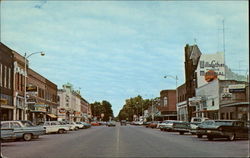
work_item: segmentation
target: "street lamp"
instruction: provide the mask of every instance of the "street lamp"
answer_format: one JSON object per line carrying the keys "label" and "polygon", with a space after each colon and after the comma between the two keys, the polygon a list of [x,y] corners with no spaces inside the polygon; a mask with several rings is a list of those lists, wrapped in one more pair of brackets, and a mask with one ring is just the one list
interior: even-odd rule
{"label": "street lamp", "polygon": [[28,55],[27,54],[27,53],[24,54],[25,64],[25,74],[24,89],[24,112],[25,120],[27,120],[27,116],[26,112],[27,108],[27,96],[26,92],[27,80],[28,75],[27,72],[27,59],[31,56],[35,54],[41,54],[39,55],[43,56],[46,54],[43,52],[36,52],[32,53]]}
{"label": "street lamp", "polygon": [[[175,79],[176,83],[176,107],[177,109],[178,97],[178,92],[177,88],[178,84],[178,79],[177,75],[175,76],[169,75],[165,75],[164,78],[168,78],[169,77]],[[177,116],[178,116],[178,115],[177,114]],[[178,118],[178,120],[179,120],[179,119]]]}

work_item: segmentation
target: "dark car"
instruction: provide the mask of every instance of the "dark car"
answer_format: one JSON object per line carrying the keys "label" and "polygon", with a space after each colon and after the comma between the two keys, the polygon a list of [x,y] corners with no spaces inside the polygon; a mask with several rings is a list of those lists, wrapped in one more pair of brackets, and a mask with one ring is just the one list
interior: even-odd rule
{"label": "dark car", "polygon": [[126,124],[126,120],[121,120],[120,125],[121,123],[121,126],[125,125],[126,127],[127,122]]}
{"label": "dark car", "polygon": [[178,132],[179,132],[180,135],[183,135],[184,133],[188,133],[190,129],[190,123],[188,122],[174,122],[173,125],[173,131]]}
{"label": "dark car", "polygon": [[208,120],[203,122],[199,125],[198,126],[197,131],[197,135],[199,138],[205,135],[207,136],[208,140],[212,140],[215,138],[226,138],[231,141],[236,139],[237,138],[247,138],[248,140],[248,135],[249,127],[248,127],[246,122],[241,121],[237,120]]}

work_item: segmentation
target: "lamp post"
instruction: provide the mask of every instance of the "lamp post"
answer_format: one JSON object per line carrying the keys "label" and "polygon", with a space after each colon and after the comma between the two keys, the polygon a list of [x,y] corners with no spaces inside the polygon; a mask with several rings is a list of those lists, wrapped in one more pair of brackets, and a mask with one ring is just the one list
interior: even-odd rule
{"label": "lamp post", "polygon": [[32,53],[28,55],[27,54],[27,53],[24,54],[25,64],[25,73],[24,88],[24,112],[25,120],[27,120],[27,112],[26,114],[27,106],[27,96],[26,92],[27,80],[28,75],[27,70],[27,59],[31,56],[35,54],[41,54],[39,55],[43,56],[46,54],[43,52],[36,52]]}
{"label": "lamp post", "polygon": [[[165,75],[164,78],[166,78],[170,77],[174,79],[175,79],[176,83],[176,107],[177,109],[178,99],[178,92],[177,88],[178,84],[178,79],[177,75],[175,76],[169,75]],[[178,113],[177,116],[178,117]],[[178,120],[180,119],[176,119]]]}

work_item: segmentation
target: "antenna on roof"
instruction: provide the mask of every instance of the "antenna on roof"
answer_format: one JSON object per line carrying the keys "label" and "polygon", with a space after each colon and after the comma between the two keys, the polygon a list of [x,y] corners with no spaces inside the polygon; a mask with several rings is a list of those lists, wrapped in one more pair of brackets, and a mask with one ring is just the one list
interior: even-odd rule
{"label": "antenna on roof", "polygon": [[[223,26],[222,30],[223,28],[223,45],[224,59],[224,64],[226,67],[226,58],[225,45],[225,32],[224,21],[225,21],[223,18],[222,22]],[[225,71],[225,81],[227,79],[226,76],[227,73]]]}

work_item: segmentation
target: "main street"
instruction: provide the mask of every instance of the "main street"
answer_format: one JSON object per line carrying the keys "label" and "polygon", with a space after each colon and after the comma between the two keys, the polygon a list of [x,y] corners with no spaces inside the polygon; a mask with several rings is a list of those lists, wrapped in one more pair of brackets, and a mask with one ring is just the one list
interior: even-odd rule
{"label": "main street", "polygon": [[116,127],[111,127],[101,126],[75,131],[71,131],[65,134],[54,134],[41,136],[39,139],[30,141],[29,142],[19,141],[2,143],[2,148],[1,148],[3,155],[9,158],[44,158],[42,157],[50,158],[89,157],[205,157],[248,157],[249,141],[247,140],[239,140],[233,141],[221,140],[209,141],[205,138],[199,139],[196,136],[187,134],[185,135],[179,135],[178,133],[170,132],[163,132],[157,129],[151,129],[140,126],[133,126],[129,125],[125,126],[121,126],[117,123]]}

